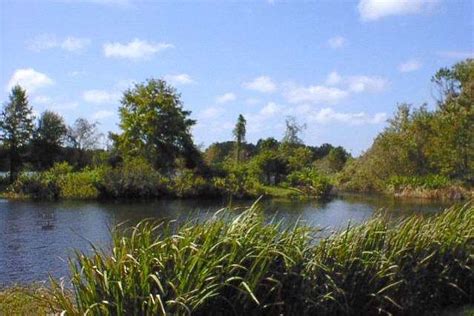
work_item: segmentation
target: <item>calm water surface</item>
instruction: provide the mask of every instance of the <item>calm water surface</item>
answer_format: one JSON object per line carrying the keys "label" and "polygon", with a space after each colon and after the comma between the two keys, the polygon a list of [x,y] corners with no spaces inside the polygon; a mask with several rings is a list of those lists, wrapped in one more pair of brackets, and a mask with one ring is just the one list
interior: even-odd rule
{"label": "calm water surface", "polygon": [[[79,249],[87,251],[90,247],[89,241],[106,246],[110,240],[109,229],[116,224],[127,221],[127,226],[146,218],[162,218],[182,220],[189,218],[205,218],[211,213],[227,205],[226,201],[190,200],[166,200],[140,203],[108,202],[41,202],[0,200],[0,287],[13,283],[23,283],[46,280],[50,274],[56,277],[68,276],[68,269],[66,259],[72,253],[72,249]],[[310,225],[324,227],[330,230],[346,227],[350,223],[359,223],[370,218],[377,209],[383,208],[395,216],[404,216],[414,213],[431,214],[444,209],[446,205],[432,202],[395,200],[379,197],[357,196],[343,196],[326,203],[285,201],[263,201],[263,207],[268,218],[277,217],[290,225],[299,219]],[[250,205],[252,201],[240,202],[233,205]]]}

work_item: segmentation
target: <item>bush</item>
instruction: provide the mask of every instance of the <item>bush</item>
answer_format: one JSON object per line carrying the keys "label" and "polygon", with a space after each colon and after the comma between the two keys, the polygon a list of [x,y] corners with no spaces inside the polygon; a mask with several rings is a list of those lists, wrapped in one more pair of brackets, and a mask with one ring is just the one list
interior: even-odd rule
{"label": "bush", "polygon": [[178,174],[172,179],[169,190],[175,195],[182,198],[197,197],[209,196],[209,197],[218,195],[218,193],[210,181],[197,174],[193,171],[189,169],[182,169],[178,170]]}
{"label": "bush", "polygon": [[117,199],[122,198],[126,199],[149,198],[158,197],[164,195],[167,191],[167,181],[159,175],[159,174],[146,160],[135,158],[125,161],[121,167],[108,169],[104,173],[102,181],[96,185],[102,197],[113,198]]}
{"label": "bush", "polygon": [[452,184],[448,178],[441,175],[430,175],[426,176],[410,176],[412,177],[404,176],[392,176],[388,181],[387,185],[390,190],[396,191],[402,189],[406,187],[416,188],[431,189],[438,189],[447,187]]}
{"label": "bush", "polygon": [[42,200],[54,200],[59,198],[60,193],[60,189],[55,179],[43,173],[22,173],[14,182],[11,188],[15,193],[29,197],[33,199]]}
{"label": "bush", "polygon": [[101,169],[86,169],[75,173],[72,166],[65,162],[63,163],[57,163],[50,169],[44,172],[36,173],[22,173],[12,186],[14,192],[34,199],[47,200],[55,200],[60,198],[79,199],[92,199],[97,197],[99,192],[96,188],[97,183],[100,182],[101,174]]}
{"label": "bush", "polygon": [[52,292],[58,313],[63,309],[67,315],[97,314],[110,315],[155,315],[176,314],[216,315],[223,314],[248,315],[339,315],[420,314],[435,310],[472,303],[474,278],[473,271],[474,206],[454,207],[433,217],[423,218],[416,215],[395,223],[381,214],[363,224],[315,242],[316,234],[309,228],[299,225],[285,229],[278,224],[265,222],[262,212],[255,205],[234,218],[229,212],[220,212],[204,223],[191,222],[179,227],[145,221],[125,232],[115,231],[111,252],[95,248],[92,256],[78,252],[71,262],[71,280],[75,301],[70,300],[71,293],[52,279]]}
{"label": "bush", "polygon": [[319,174],[315,169],[305,168],[299,171],[294,171],[287,176],[287,184],[290,186],[299,188],[304,194],[310,196],[314,197],[321,198],[327,197],[330,193],[332,186],[329,181],[327,177]]}
{"label": "bush", "polygon": [[93,199],[99,197],[99,192],[97,188],[98,184],[102,181],[103,173],[103,169],[87,169],[80,172],[68,173],[63,175],[58,179],[58,183],[60,190],[60,198],[79,199]]}

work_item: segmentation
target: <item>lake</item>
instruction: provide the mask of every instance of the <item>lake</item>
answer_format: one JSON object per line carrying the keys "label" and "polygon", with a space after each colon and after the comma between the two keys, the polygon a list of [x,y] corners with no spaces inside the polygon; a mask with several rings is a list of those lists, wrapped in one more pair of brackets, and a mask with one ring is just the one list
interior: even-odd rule
{"label": "lake", "polygon": [[[110,228],[119,223],[127,221],[128,226],[145,218],[170,219],[205,218],[215,211],[227,205],[227,201],[213,200],[164,200],[149,202],[86,202],[80,201],[42,202],[0,200],[0,287],[14,283],[24,283],[47,280],[49,273],[55,277],[62,277],[68,275],[67,257],[72,254],[72,249],[90,250],[89,241],[106,246],[110,240]],[[370,218],[375,211],[382,208],[394,216],[405,216],[413,213],[432,214],[443,209],[448,205],[438,202],[430,202],[419,200],[401,200],[378,196],[344,195],[328,202],[267,200],[262,202],[262,208],[269,219],[274,218],[290,225],[299,219],[310,225],[327,228],[328,231],[344,228],[350,223],[359,223]],[[252,201],[234,202],[234,206],[250,205]]]}

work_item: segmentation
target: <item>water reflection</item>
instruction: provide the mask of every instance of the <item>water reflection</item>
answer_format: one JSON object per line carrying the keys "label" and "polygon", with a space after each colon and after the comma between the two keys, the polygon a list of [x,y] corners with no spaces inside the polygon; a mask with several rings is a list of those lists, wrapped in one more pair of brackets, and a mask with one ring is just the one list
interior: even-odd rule
{"label": "water reflection", "polygon": [[[66,276],[68,271],[66,259],[72,253],[72,249],[88,250],[91,242],[105,246],[110,242],[110,229],[117,224],[126,222],[125,226],[132,225],[145,218],[186,220],[191,218],[201,220],[209,217],[217,210],[228,205],[226,200],[163,200],[151,202],[77,202],[72,201],[54,202],[0,201],[0,285],[18,282],[26,282],[46,280],[49,273],[56,277]],[[261,202],[266,218],[282,221],[283,225],[291,225],[300,220],[309,225],[327,228],[331,230],[347,227],[348,223],[358,223],[367,219],[378,209],[382,208],[394,216],[403,216],[415,212],[427,215],[442,209],[447,205],[431,202],[398,200],[377,196],[366,196],[348,195],[328,202],[271,200]],[[237,207],[250,205],[254,201],[239,201],[232,204]]]}

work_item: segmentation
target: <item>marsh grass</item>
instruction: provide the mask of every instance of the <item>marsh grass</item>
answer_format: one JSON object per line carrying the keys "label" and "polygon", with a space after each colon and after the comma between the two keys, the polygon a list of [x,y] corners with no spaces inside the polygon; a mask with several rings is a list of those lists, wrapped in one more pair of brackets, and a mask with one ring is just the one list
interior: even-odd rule
{"label": "marsh grass", "polygon": [[455,307],[473,303],[474,209],[471,204],[452,208],[432,217],[411,216],[395,223],[382,214],[359,226],[350,227],[329,237],[319,239],[317,232],[301,224],[286,229],[281,222],[266,222],[257,204],[237,215],[229,210],[222,210],[205,222],[189,222],[183,225],[144,221],[125,232],[117,230],[113,236],[112,249],[108,251],[95,248],[92,256],[77,252],[70,262],[72,277],[72,290],[68,290],[56,281],[52,280],[55,309],[66,311],[67,315],[158,315],[173,314],[214,315],[219,314],[242,315],[335,315],[410,314]]}
{"label": "marsh grass", "polygon": [[[45,288],[43,284],[34,284],[27,286],[15,285],[0,291],[0,316],[19,315],[36,315],[41,316],[46,315],[50,315],[52,311],[50,307],[54,300],[50,295],[50,292]],[[54,308],[57,308],[56,304]]]}

